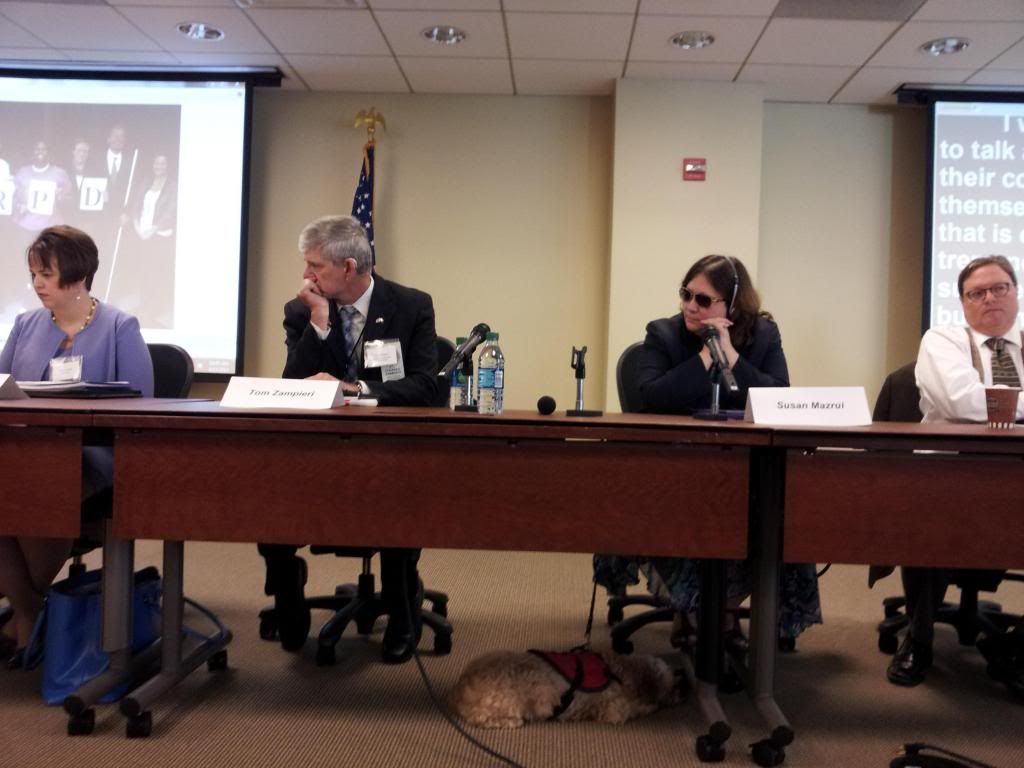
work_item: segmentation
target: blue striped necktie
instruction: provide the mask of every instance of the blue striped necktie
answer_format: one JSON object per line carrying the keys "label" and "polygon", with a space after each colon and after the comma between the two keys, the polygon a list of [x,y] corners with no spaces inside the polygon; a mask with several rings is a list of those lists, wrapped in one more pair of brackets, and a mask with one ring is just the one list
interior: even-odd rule
{"label": "blue striped necktie", "polygon": [[354,306],[343,306],[341,310],[342,316],[342,329],[345,341],[347,358],[344,380],[352,382],[357,380],[358,356],[355,347],[357,341],[354,323],[355,319],[360,316],[359,310]]}

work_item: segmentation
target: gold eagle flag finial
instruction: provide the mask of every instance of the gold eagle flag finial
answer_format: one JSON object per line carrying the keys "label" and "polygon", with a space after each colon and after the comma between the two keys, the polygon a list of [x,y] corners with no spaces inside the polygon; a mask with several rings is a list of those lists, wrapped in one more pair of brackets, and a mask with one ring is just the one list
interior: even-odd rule
{"label": "gold eagle flag finial", "polygon": [[360,110],[355,116],[353,125],[357,128],[365,126],[367,133],[367,144],[371,145],[375,144],[375,135],[377,124],[386,129],[385,117],[373,107],[368,110]]}

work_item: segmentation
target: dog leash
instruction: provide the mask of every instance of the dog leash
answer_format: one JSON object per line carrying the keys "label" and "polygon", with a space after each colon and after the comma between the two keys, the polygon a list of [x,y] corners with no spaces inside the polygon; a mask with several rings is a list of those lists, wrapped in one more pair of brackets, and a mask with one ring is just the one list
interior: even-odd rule
{"label": "dog leash", "polygon": [[584,634],[584,642],[580,645],[576,646],[570,650],[573,652],[580,651],[586,651],[590,650],[592,629],[596,602],[596,596],[597,584],[595,580],[593,584],[589,612]]}

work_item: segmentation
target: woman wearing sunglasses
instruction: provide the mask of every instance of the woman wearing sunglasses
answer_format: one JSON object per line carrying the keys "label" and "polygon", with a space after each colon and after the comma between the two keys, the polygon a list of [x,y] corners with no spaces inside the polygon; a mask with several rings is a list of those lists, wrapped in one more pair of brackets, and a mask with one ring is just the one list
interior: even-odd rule
{"label": "woman wearing sunglasses", "polygon": [[721,346],[738,385],[738,391],[729,393],[723,385],[720,390],[720,406],[724,409],[743,409],[749,387],[788,386],[789,377],[778,328],[769,314],[761,310],[759,297],[742,262],[734,258],[710,254],[698,260],[687,272],[680,286],[681,310],[678,315],[649,322],[638,374],[638,385],[647,413],[686,414],[710,406],[712,387],[709,372],[713,357],[699,334],[706,326],[717,330]]}
{"label": "woman wearing sunglasses", "polygon": [[[779,330],[770,314],[761,310],[759,297],[742,262],[732,257],[708,254],[690,267],[680,284],[681,313],[649,322],[636,378],[645,413],[688,414],[710,407],[712,396],[711,376],[712,356],[700,333],[708,326],[717,330],[721,347],[738,385],[738,392],[728,392],[725,386],[720,387],[720,408],[743,410],[749,387],[783,387],[790,383]],[[648,588],[669,599],[679,618],[674,637],[686,631],[687,617],[695,614],[699,597],[698,561],[687,558],[657,558],[642,560],[632,557],[597,555],[594,560],[595,580],[613,594],[623,594],[627,585],[639,583],[638,568],[648,577]],[[778,631],[783,645],[790,645],[805,628],[822,620],[814,565],[793,564],[784,566]],[[729,605],[736,608],[750,593],[749,563],[736,560],[727,567]],[[735,643],[746,643],[732,618],[726,635]]]}

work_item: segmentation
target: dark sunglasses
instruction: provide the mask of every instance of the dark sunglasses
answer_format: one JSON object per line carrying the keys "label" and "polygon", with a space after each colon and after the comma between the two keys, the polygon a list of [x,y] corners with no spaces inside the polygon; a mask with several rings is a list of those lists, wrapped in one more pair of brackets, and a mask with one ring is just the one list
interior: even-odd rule
{"label": "dark sunglasses", "polygon": [[679,292],[684,303],[688,303],[692,301],[696,301],[697,305],[703,309],[707,309],[717,302],[724,302],[725,300],[721,298],[714,298],[702,293],[697,293],[685,287]]}

